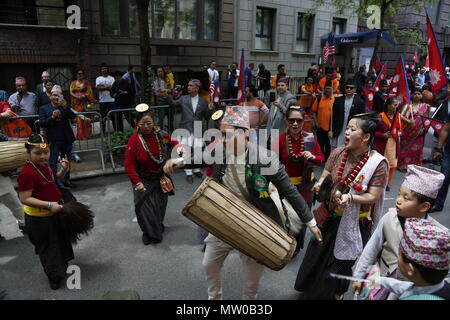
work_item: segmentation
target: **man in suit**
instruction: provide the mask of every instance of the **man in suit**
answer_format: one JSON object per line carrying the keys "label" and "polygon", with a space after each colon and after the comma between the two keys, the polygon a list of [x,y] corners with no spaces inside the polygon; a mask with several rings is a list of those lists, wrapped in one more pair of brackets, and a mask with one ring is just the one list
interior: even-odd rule
{"label": "man in suit", "polygon": [[[212,114],[213,104],[208,104],[206,100],[199,96],[198,92],[201,87],[201,82],[196,79],[191,79],[188,84],[188,95],[181,96],[180,99],[176,101],[172,101],[174,107],[178,106],[181,107],[182,118],[178,128],[188,130],[191,135],[187,138],[182,136],[180,143],[187,146],[197,148],[203,146],[203,139],[194,137],[194,122],[196,121],[209,120]],[[187,169],[185,171],[187,176],[186,179],[189,184],[193,184],[193,172],[198,178],[202,178],[202,174],[199,168],[193,170]]]}
{"label": "man in suit", "polygon": [[[72,155],[73,142],[76,140],[70,124],[70,120],[75,119],[76,115],[64,99],[62,93],[61,87],[55,85],[50,96],[51,103],[44,105],[40,108],[39,117],[40,126],[45,129],[45,134],[51,143],[50,158],[49,163],[53,172],[56,173],[57,169],[58,157],[71,159]],[[72,187],[76,186],[70,182],[70,170],[68,170],[62,182],[57,180],[58,186]]]}
{"label": "man in suit", "polygon": [[380,86],[379,91],[376,92],[373,99],[373,111],[379,114],[380,113],[384,112],[384,105],[386,100],[389,96],[388,89],[388,84],[386,80],[381,80],[380,82]]}
{"label": "man in suit", "polygon": [[335,99],[333,106],[331,122],[332,139],[331,144],[332,149],[342,146],[345,139],[344,137],[346,128],[349,121],[354,115],[364,113],[365,111],[365,107],[364,103],[360,97],[355,94],[357,87],[353,79],[349,78],[346,82],[345,89],[345,95],[342,96]]}
{"label": "man in suit", "polygon": [[42,83],[39,83],[36,87],[36,92],[35,92],[38,97],[39,97],[40,94],[45,94],[46,91],[45,86],[50,79],[50,75],[48,71],[43,71],[42,76],[41,74]]}

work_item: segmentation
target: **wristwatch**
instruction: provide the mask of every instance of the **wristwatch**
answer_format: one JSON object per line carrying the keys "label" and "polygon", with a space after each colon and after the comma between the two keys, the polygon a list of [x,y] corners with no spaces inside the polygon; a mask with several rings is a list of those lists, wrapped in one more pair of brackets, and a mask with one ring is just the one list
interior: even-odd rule
{"label": "wristwatch", "polygon": [[434,152],[443,153],[443,148],[441,148],[435,147],[434,150]]}

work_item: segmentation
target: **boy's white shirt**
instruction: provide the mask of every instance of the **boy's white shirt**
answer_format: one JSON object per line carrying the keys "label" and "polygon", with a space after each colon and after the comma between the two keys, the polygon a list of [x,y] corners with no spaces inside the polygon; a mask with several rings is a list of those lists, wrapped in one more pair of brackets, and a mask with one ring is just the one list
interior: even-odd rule
{"label": "boy's white shirt", "polygon": [[[354,277],[363,278],[371,270],[369,270],[378,259],[377,259],[379,255],[383,249],[383,245],[385,241],[383,232],[383,228],[385,221],[389,218],[389,214],[392,214],[393,209],[396,213],[396,208],[390,208],[388,212],[381,219],[374,232],[365,247],[358,261],[355,269],[353,273]],[[432,218],[428,215],[426,219],[432,221],[436,225],[448,231],[448,229],[441,225],[436,220]]]}

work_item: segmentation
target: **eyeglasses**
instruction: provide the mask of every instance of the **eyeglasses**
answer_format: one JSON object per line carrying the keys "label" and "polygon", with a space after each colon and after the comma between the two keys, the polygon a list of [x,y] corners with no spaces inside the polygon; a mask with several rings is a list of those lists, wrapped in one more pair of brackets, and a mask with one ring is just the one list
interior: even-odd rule
{"label": "eyeglasses", "polygon": [[304,122],[304,119],[294,118],[289,118],[291,119],[287,119],[290,124],[292,124],[296,123],[300,124]]}
{"label": "eyeglasses", "polygon": [[145,123],[139,123],[138,126],[141,127],[150,127],[154,125],[154,123],[152,122],[149,122]]}
{"label": "eyeglasses", "polygon": [[76,74],[80,75],[84,75],[84,73],[82,72],[80,72]]}
{"label": "eyeglasses", "polygon": [[357,88],[353,86],[347,86],[344,88],[349,89],[353,90]]}

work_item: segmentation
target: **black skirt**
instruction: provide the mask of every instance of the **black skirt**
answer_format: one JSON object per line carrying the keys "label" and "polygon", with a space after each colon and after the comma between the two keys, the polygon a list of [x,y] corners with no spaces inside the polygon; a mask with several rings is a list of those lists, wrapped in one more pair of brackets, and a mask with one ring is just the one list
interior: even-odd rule
{"label": "black skirt", "polygon": [[166,212],[168,200],[168,194],[162,192],[159,180],[142,180],[147,191],[141,193],[134,190],[135,211],[138,223],[143,233],[148,235],[151,240],[162,241],[162,237],[164,229],[163,222]]}
{"label": "black skirt", "polygon": [[66,271],[70,260],[74,259],[74,254],[72,246],[69,240],[64,235],[60,227],[56,216],[44,217],[36,217],[25,214],[26,231],[31,242],[35,247],[35,253],[39,255],[40,261],[49,280],[53,282],[61,282],[66,276]]}
{"label": "black skirt", "polygon": [[[327,222],[321,230],[323,238],[323,245],[320,247],[316,241],[310,241],[302,263],[299,269],[294,288],[298,291],[305,293],[305,297],[309,299],[328,300],[334,300],[336,295],[343,295],[348,289],[349,281],[332,278],[328,275],[331,273],[352,276],[352,268],[356,260],[340,260],[335,258],[333,253],[336,238],[341,218],[338,217]],[[360,229],[364,245],[370,237],[370,229],[360,222]]]}

